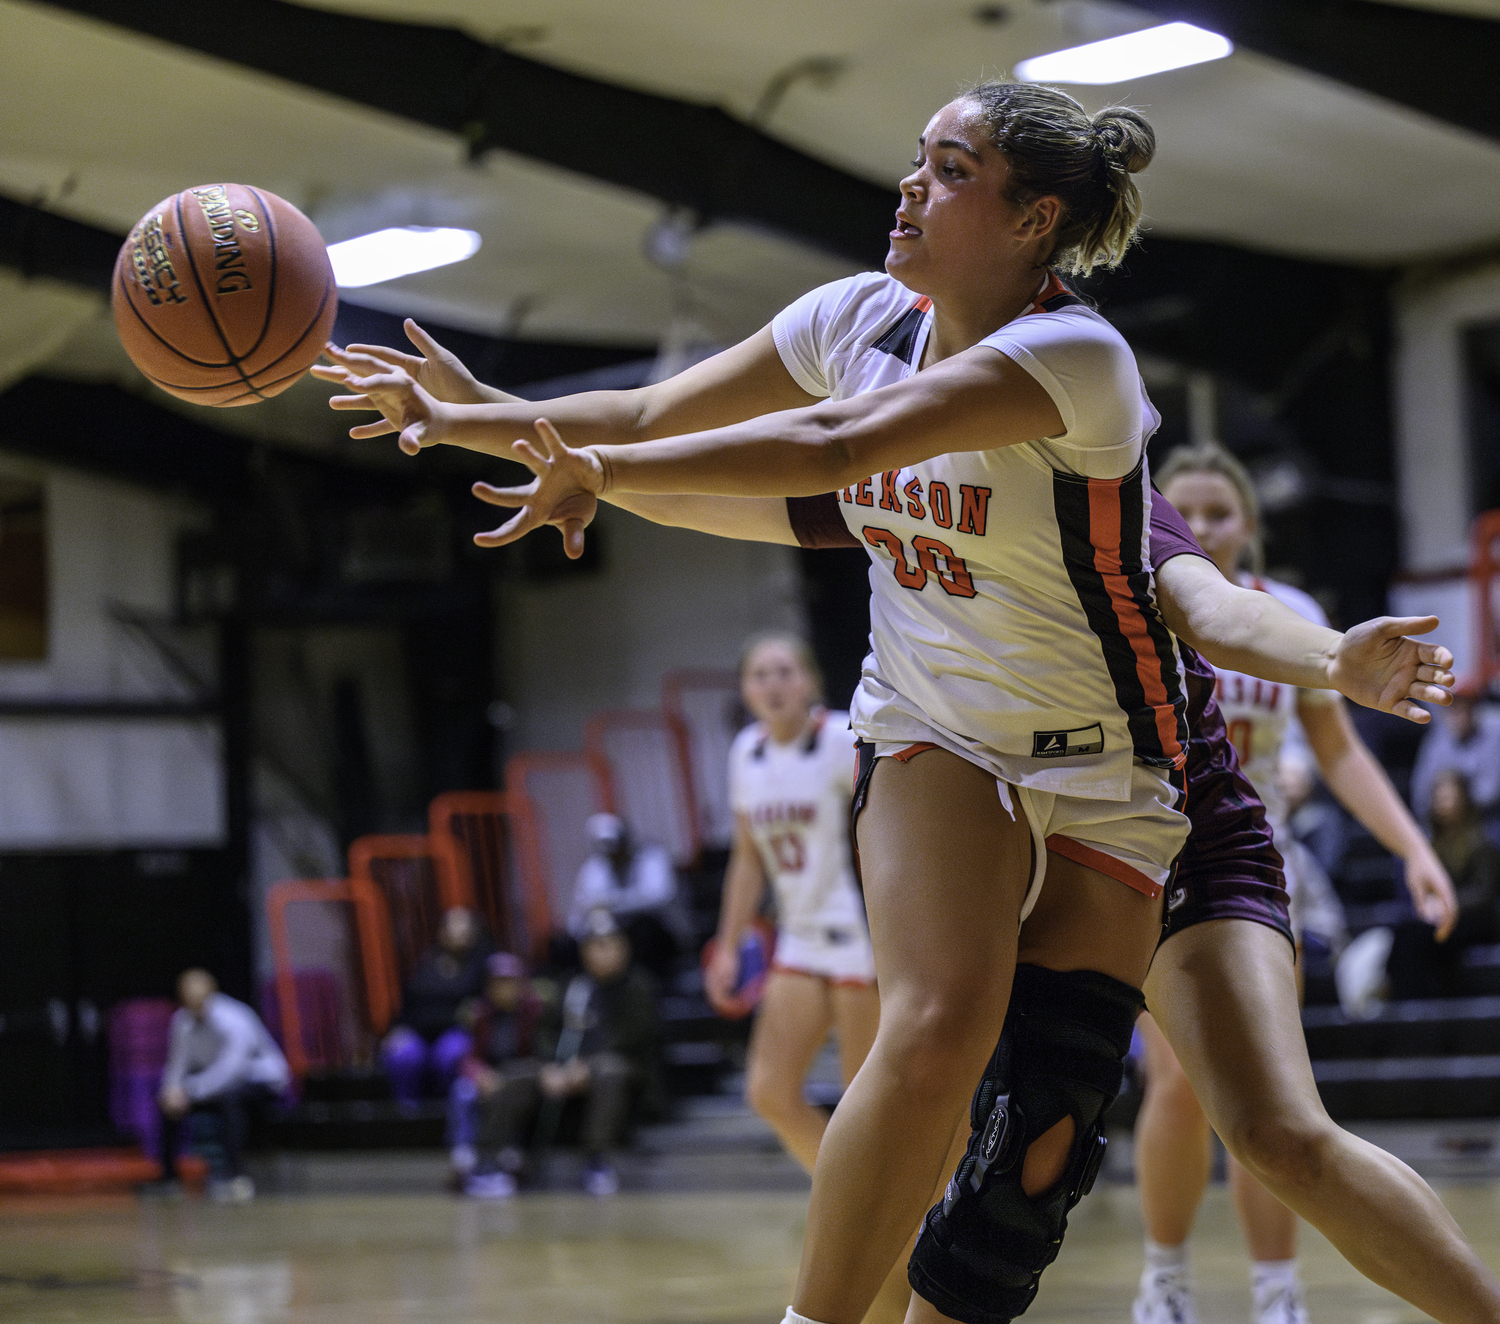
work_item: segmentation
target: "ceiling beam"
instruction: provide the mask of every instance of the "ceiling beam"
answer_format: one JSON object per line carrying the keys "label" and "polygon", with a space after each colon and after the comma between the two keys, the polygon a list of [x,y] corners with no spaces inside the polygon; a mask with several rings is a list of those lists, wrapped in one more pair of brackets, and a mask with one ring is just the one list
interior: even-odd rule
{"label": "ceiling beam", "polygon": [[871,266],[882,261],[896,190],[857,178],[773,139],[720,109],[616,86],[522,57],[449,28],[352,16],[273,0],[241,0],[225,5],[184,4],[181,0],[49,0],[56,7],[217,57],[455,134],[475,152],[503,149],[652,196],[708,219],[740,220],[764,226]]}
{"label": "ceiling beam", "polygon": [[1500,99],[1495,96],[1496,71],[1500,69],[1500,22],[1474,16],[1365,0],[1133,0],[1160,17],[1186,21],[1217,31],[1246,48],[1382,97],[1491,138],[1500,138]]}

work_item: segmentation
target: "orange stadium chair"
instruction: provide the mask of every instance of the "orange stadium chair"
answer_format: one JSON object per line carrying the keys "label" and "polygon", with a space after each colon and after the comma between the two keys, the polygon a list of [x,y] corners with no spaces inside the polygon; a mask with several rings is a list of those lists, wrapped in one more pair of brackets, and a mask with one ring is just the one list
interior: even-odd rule
{"label": "orange stadium chair", "polygon": [[387,913],[385,963],[389,975],[391,1000],[387,1017],[377,1028],[382,1032],[399,1006],[401,985],[436,938],[442,911],[452,906],[474,907],[473,893],[465,885],[459,869],[448,854],[447,843],[435,843],[427,834],[376,834],[357,838],[348,848],[350,883],[374,894]]}
{"label": "orange stadium chair", "polygon": [[510,757],[505,766],[504,779],[508,793],[521,801],[529,826],[533,876],[546,897],[553,924],[560,926],[569,912],[576,878],[591,849],[585,824],[592,813],[616,811],[610,794],[608,766],[597,754],[578,752],[526,752]]}
{"label": "orange stadium chair", "polygon": [[608,710],[592,715],[585,725],[586,750],[598,756],[607,768],[609,797],[638,840],[654,840],[664,845],[678,868],[691,868],[697,863],[701,847],[698,812],[690,773],[689,740],[683,724],[669,713],[641,710]]}
{"label": "orange stadium chair", "polygon": [[727,848],[733,839],[734,819],[729,799],[728,764],[730,746],[744,719],[737,675],[733,670],[681,670],[669,672],[662,678],[663,710],[680,724],[687,734],[690,772],[698,812],[700,840],[710,847]]}
{"label": "orange stadium chair", "polygon": [[544,955],[553,919],[529,807],[522,795],[504,791],[468,791],[439,794],[429,805],[429,834],[447,868],[454,869],[459,890],[467,892],[485,919],[498,948],[518,953],[529,952],[534,961]]}
{"label": "orange stadium chair", "polygon": [[[276,1023],[291,1071],[300,1078],[311,1069],[334,1069],[366,1056],[371,1041],[389,1025],[399,998],[392,977],[388,912],[380,896],[354,880],[284,880],[268,889],[265,904],[274,969]],[[336,986],[336,1007],[329,1009],[319,987],[330,974]]]}

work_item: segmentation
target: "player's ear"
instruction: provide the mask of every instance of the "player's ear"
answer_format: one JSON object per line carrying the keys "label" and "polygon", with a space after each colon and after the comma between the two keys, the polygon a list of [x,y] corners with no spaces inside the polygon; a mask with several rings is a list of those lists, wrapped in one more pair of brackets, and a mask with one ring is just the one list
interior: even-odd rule
{"label": "player's ear", "polygon": [[1023,220],[1023,225],[1027,230],[1026,239],[1042,239],[1054,234],[1061,222],[1062,205],[1060,199],[1053,195],[1045,195],[1032,201],[1029,205]]}

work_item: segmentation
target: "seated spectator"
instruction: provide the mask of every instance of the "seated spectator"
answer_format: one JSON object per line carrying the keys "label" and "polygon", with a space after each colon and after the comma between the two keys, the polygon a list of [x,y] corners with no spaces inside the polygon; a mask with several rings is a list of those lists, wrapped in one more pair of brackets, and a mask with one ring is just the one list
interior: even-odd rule
{"label": "seated spectator", "polygon": [[1490,705],[1481,705],[1473,693],[1456,692],[1451,706],[1440,708],[1422,738],[1412,776],[1410,801],[1417,818],[1429,821],[1433,816],[1433,795],[1438,774],[1450,770],[1460,772],[1467,780],[1470,799],[1483,820],[1500,818],[1500,712]]}
{"label": "seated spectator", "polygon": [[400,1103],[414,1106],[422,1095],[427,1076],[440,1094],[445,1096],[470,1048],[470,1035],[463,1023],[468,1004],[481,995],[486,977],[486,961],[491,952],[472,910],[454,906],[443,913],[435,945],[421,957],[403,986],[402,1002],[394,1025],[381,1045],[380,1056],[390,1076],[393,1097]]}
{"label": "seated spectator", "polygon": [[457,1186],[480,1198],[501,1199],[514,1195],[525,1158],[520,1143],[524,1128],[534,1120],[540,1104],[539,1064],[534,1054],[534,1031],[543,1005],[530,989],[524,962],[512,953],[497,953],[488,958],[485,989],[471,1027],[472,1045],[450,1090],[449,1131],[453,1177]]}
{"label": "seated spectator", "polygon": [[583,970],[569,982],[561,1000],[544,1018],[538,1035],[550,1059],[540,1069],[538,1080],[542,1094],[556,1110],[569,1097],[585,1097],[582,1138],[586,1159],[584,1189],[594,1195],[614,1194],[619,1183],[609,1155],[623,1142],[633,1103],[657,1104],[660,1090],[657,1068],[658,1032],[655,985],[649,973],[632,963],[631,944],[608,909],[598,908],[590,914],[579,946]]}
{"label": "seated spectator", "polygon": [[[1322,794],[1315,760],[1303,740],[1301,749],[1284,750],[1277,764],[1277,783],[1286,802],[1285,827],[1290,838],[1306,848],[1327,876],[1336,878],[1345,855],[1350,831],[1348,821],[1341,810],[1326,793]],[[1278,830],[1277,838],[1278,846],[1282,845],[1281,834]]]}
{"label": "seated spectator", "polygon": [[1453,880],[1459,910],[1454,929],[1445,942],[1436,942],[1433,927],[1415,918],[1396,927],[1387,967],[1392,996],[1399,999],[1461,996],[1465,991],[1461,977],[1463,951],[1470,946],[1500,941],[1500,850],[1486,835],[1479,812],[1470,796],[1468,779],[1452,768],[1437,772],[1431,786],[1431,829],[1434,848]]}
{"label": "seated spectator", "polygon": [[618,816],[600,812],[587,820],[592,853],[579,870],[568,919],[568,932],[573,939],[581,942],[588,928],[590,914],[601,908],[611,912],[630,940],[635,958],[659,977],[668,976],[675,956],[692,948],[694,935],[678,898],[675,873],[669,853],[657,843],[635,843],[626,824]]}
{"label": "seated spectator", "polygon": [[158,1098],[162,1119],[162,1179],[151,1187],[164,1192],[179,1188],[176,1160],[183,1122],[202,1118],[216,1123],[218,1149],[211,1164],[210,1192],[217,1200],[241,1202],[254,1198],[254,1183],[243,1170],[242,1155],[251,1114],[285,1091],[290,1079],[286,1060],[255,1012],[247,1005],[218,991],[214,977],[203,969],[184,970],[176,985],[180,1007],[172,1016],[169,1031],[169,1050]]}

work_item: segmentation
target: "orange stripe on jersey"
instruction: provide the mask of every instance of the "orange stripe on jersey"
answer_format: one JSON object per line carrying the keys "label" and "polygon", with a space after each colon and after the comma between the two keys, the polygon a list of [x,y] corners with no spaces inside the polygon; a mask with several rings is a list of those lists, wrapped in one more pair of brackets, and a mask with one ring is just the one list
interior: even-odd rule
{"label": "orange stripe on jersey", "polygon": [[1053,472],[1054,507],[1064,565],[1093,632],[1098,638],[1119,706],[1126,717],[1135,755],[1146,765],[1179,769],[1185,764],[1187,735],[1179,655],[1153,598],[1151,573],[1144,558],[1143,541],[1147,515],[1144,462],[1118,480],[1090,480],[1076,475]]}
{"label": "orange stripe on jersey", "polygon": [[1163,885],[1126,863],[1095,848],[1060,835],[1050,835],[1044,840],[1047,850],[1119,881],[1153,899],[1161,894]]}
{"label": "orange stripe on jersey", "polygon": [[1129,643],[1136,659],[1136,669],[1145,701],[1153,713],[1162,748],[1176,768],[1185,765],[1186,752],[1178,733],[1181,712],[1179,691],[1176,702],[1164,683],[1160,656],[1148,620],[1129,581],[1122,559],[1121,490],[1124,479],[1108,480],[1088,479],[1091,541],[1094,549],[1094,564],[1110,597],[1121,634]]}

